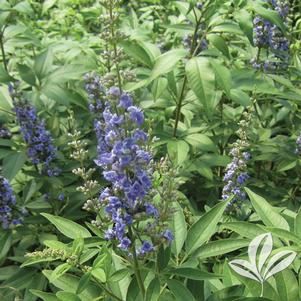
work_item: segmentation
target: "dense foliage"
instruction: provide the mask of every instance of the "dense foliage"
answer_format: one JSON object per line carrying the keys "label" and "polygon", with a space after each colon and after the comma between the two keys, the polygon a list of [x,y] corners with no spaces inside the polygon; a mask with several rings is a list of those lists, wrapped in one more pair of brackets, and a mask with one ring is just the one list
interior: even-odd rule
{"label": "dense foliage", "polygon": [[116,0],[52,0],[40,1],[0,0],[0,301],[51,301],[214,301],[247,300],[301,301],[301,210],[301,109],[301,3],[297,0],[154,0],[138,1]]}

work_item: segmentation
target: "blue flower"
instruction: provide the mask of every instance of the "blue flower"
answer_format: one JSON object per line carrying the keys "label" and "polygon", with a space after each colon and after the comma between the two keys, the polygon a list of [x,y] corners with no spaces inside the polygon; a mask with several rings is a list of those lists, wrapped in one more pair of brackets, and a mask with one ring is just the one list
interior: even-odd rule
{"label": "blue flower", "polygon": [[60,193],[58,196],[58,200],[60,201],[64,201],[65,197],[64,193]]}
{"label": "blue flower", "polygon": [[121,93],[119,88],[117,87],[112,87],[107,91],[106,95],[114,99],[118,99],[119,98]]}
{"label": "blue flower", "polygon": [[222,193],[222,199],[227,200],[231,195],[235,196],[229,204],[229,206],[236,202],[245,200],[246,196],[243,190],[243,187],[245,183],[250,176],[245,170],[246,168],[246,163],[250,158],[251,156],[249,152],[241,152],[241,149],[239,147],[235,147],[230,150],[230,155],[233,157],[232,162],[227,165],[225,174],[223,180],[225,183]]}
{"label": "blue flower", "polygon": [[142,256],[146,255],[146,254],[151,252],[154,251],[154,247],[152,243],[152,242],[145,240],[144,240],[141,247],[138,251],[138,255]]}
{"label": "blue flower", "polygon": [[85,84],[85,89],[88,95],[89,103],[89,110],[94,113],[99,112],[102,108],[102,100],[104,93],[104,88],[101,82],[101,80],[99,76],[95,76],[91,73],[92,74],[87,74],[84,76]]}
{"label": "blue flower", "polygon": [[123,250],[128,250],[129,246],[130,248],[131,243],[130,239],[128,237],[124,237],[124,239],[123,237],[119,245],[117,246]]}
{"label": "blue flower", "polygon": [[3,229],[7,229],[12,225],[16,225],[21,223],[23,219],[22,218],[22,213],[19,213],[16,207],[16,198],[13,192],[13,190],[9,183],[7,179],[1,176],[0,177],[0,222]]}
{"label": "blue flower", "polygon": [[[104,179],[108,182],[108,187],[101,192],[99,199],[106,217],[109,222],[107,231],[105,231],[105,238],[109,240],[113,240],[117,242],[117,246],[126,252],[135,241],[131,241],[132,237],[129,230],[129,226],[140,221],[143,216],[148,220],[157,220],[160,215],[159,210],[146,197],[152,187],[151,170],[149,166],[152,160],[152,156],[147,147],[148,136],[141,128],[144,122],[144,115],[141,109],[133,105],[133,100],[131,95],[127,93],[121,93],[119,88],[112,86],[109,90],[104,92],[105,97],[102,100],[102,110],[95,117],[94,127],[97,138],[97,157],[94,161],[97,165],[101,167]],[[141,249],[143,254],[153,247],[145,242]],[[139,214],[143,212],[147,214]]]}
{"label": "blue flower", "polygon": [[0,125],[0,138],[4,139],[8,139],[11,138],[12,134],[11,133],[7,128],[2,125]]}
{"label": "blue flower", "polygon": [[131,95],[127,93],[123,93],[120,98],[120,102],[119,105],[124,108],[127,109],[133,105],[133,100]]}
{"label": "blue flower", "polygon": [[[258,58],[250,60],[252,64],[255,69],[273,70],[284,67],[288,62],[288,57],[289,43],[288,39],[284,36],[282,32],[278,27],[262,17],[256,16],[253,20],[253,41],[254,45],[260,48],[265,48],[269,50],[273,55],[276,61],[271,61],[267,60],[263,63],[259,62]],[[285,24],[286,19],[289,9],[288,2],[280,0],[276,1],[272,0],[270,2],[272,7],[284,21]]]}
{"label": "blue flower", "polygon": [[138,108],[134,106],[130,106],[127,110],[130,114],[129,115],[130,120],[134,122],[136,122],[137,125],[140,126],[143,124],[144,120],[144,116],[141,110]]}
{"label": "blue flower", "polygon": [[16,114],[17,121],[20,127],[20,130],[26,143],[28,147],[27,153],[33,164],[37,165],[41,164],[43,173],[49,176],[56,176],[60,173],[60,169],[51,167],[51,164],[56,157],[56,148],[53,144],[51,135],[46,129],[44,120],[40,120],[37,114],[35,107],[30,104],[27,100],[23,98],[21,93],[17,92],[11,84],[9,90],[10,91],[14,106],[14,110]]}
{"label": "blue flower", "polygon": [[168,230],[166,230],[162,233],[162,237],[166,239],[169,243],[170,242],[174,239],[174,237],[171,231],[167,229]]}
{"label": "blue flower", "polygon": [[159,212],[157,208],[151,204],[147,203],[145,205],[146,210],[146,214],[151,215],[152,215],[156,218],[160,217],[159,216]]}

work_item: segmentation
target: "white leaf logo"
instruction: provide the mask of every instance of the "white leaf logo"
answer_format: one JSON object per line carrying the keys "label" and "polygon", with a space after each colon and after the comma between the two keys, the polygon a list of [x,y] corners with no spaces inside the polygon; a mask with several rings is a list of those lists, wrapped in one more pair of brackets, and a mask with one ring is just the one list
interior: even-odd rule
{"label": "white leaf logo", "polygon": [[263,276],[264,280],[266,280],[273,275],[285,269],[292,263],[295,258],[297,254],[295,252],[291,251],[281,251],[273,256],[270,260],[266,268],[265,272]]}
{"label": "white leaf logo", "polygon": [[[296,256],[296,252],[292,251],[282,251],[276,254],[266,263],[272,251],[273,245],[273,241],[271,233],[265,233],[254,238],[249,245],[248,249],[248,253],[249,261],[244,260],[240,259],[233,260],[229,262],[230,267],[236,272],[242,276],[256,281],[261,283],[261,297],[263,294],[263,285],[266,280],[273,275],[285,269],[292,263]],[[266,265],[265,269],[264,269],[265,263]]]}

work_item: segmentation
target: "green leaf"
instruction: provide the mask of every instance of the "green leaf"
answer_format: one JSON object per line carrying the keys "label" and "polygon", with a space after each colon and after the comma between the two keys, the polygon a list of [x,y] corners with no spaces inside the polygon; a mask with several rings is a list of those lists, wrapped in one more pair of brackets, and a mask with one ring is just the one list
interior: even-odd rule
{"label": "green leaf", "polygon": [[162,75],[167,73],[173,70],[178,61],[187,55],[187,51],[182,49],[177,49],[175,50],[171,50],[161,55],[156,59],[154,67],[151,73],[149,81],[151,81]]}
{"label": "green leaf", "polygon": [[2,282],[2,287],[4,286],[9,287],[18,288],[18,290],[21,290],[26,288],[30,288],[32,284],[32,282],[37,272],[37,270],[28,268],[23,268],[25,269],[20,269],[19,271],[6,281],[4,282]]}
{"label": "green leaf", "polygon": [[160,283],[158,279],[159,278],[154,278],[150,283],[147,289],[146,294],[145,301],[157,301],[159,297],[160,293]]}
{"label": "green leaf", "polygon": [[210,63],[213,68],[215,75],[216,81],[218,85],[225,93],[228,97],[229,99],[230,97],[230,92],[232,84],[232,80],[230,71],[224,66],[220,64],[221,63],[216,60],[211,60]]}
{"label": "green leaf", "polygon": [[0,83],[6,83],[6,84],[12,81],[13,81],[13,77],[10,76],[1,64],[0,69]]}
{"label": "green leaf", "polygon": [[239,298],[232,301],[272,301],[271,299],[260,297],[241,297],[243,298]]}
{"label": "green leaf", "polygon": [[[123,300],[126,300],[128,288],[130,284],[131,278],[132,277],[126,277],[121,280],[117,282],[109,282],[109,286],[114,293]],[[126,267],[121,260],[113,251],[112,253],[112,267],[113,267],[115,271],[122,269]],[[135,276],[134,278],[131,279],[135,279]]]}
{"label": "green leaf", "polygon": [[50,293],[43,292],[38,290],[32,289],[30,289],[30,292],[34,295],[40,298],[44,301],[59,301],[59,300],[54,294]]}
{"label": "green leaf", "polygon": [[121,280],[130,275],[129,270],[126,268],[122,269],[121,269],[115,272],[110,276],[109,281],[116,282],[117,282]]}
{"label": "green leaf", "polygon": [[277,291],[281,301],[298,301],[300,300],[298,294],[298,282],[295,275],[293,271],[289,270],[285,270],[273,276],[275,277]]}
{"label": "green leaf", "polygon": [[[6,280],[10,278],[15,274],[18,272],[19,268],[17,265],[9,265],[0,268],[0,281],[2,281]],[[1,237],[0,240],[1,241]],[[1,258],[0,260],[1,262]],[[0,242],[1,243],[3,242]]]}
{"label": "green leaf", "polygon": [[67,106],[69,106],[70,96],[71,96],[69,92],[66,88],[63,88],[56,84],[47,83],[47,84],[43,86],[41,92],[49,98],[55,101],[60,104]]}
{"label": "green leaf", "polygon": [[50,8],[54,6],[57,1],[58,0],[46,0],[43,2],[42,9],[42,14],[44,15]]}
{"label": "green leaf", "polygon": [[300,208],[294,222],[294,232],[297,236],[301,238],[301,208]]}
{"label": "green leaf", "polygon": [[[54,280],[52,284],[56,287],[62,290],[67,292],[76,293],[77,287],[78,287],[79,279],[78,277],[69,274],[65,274],[58,278],[58,279]],[[95,285],[90,284],[83,292],[79,294],[79,297],[83,300],[92,300],[95,298],[99,297],[101,290]],[[43,274],[49,279],[50,279],[52,271],[48,270],[43,270]]]}
{"label": "green leaf", "polygon": [[240,27],[247,37],[250,43],[253,45],[253,20],[252,16],[248,11],[244,9],[240,9],[235,16],[237,19]]}
{"label": "green leaf", "polygon": [[298,237],[298,236],[291,232],[286,230],[274,227],[267,227],[267,230],[273,234],[274,235],[285,241],[291,241],[298,244],[301,244],[301,238]]}
{"label": "green leaf", "polygon": [[186,159],[188,155],[189,149],[189,145],[183,140],[169,140],[167,144],[167,147],[168,153],[172,161],[177,165],[181,165]]}
{"label": "green leaf", "polygon": [[50,72],[52,67],[53,61],[53,54],[51,49],[50,48],[40,54],[35,58],[34,65],[34,71],[37,77],[41,80],[47,76]]}
{"label": "green leaf", "polygon": [[171,254],[171,248],[170,246],[164,247],[165,246],[161,244],[157,253],[157,267],[159,271],[161,271],[165,269],[167,267],[170,260]]}
{"label": "green leaf", "polygon": [[259,226],[258,225],[247,222],[229,222],[221,225],[221,229],[227,229],[235,232],[242,236],[247,238],[252,239],[261,234],[267,233],[266,232],[266,230],[265,230]]}
{"label": "green leaf", "polygon": [[272,206],[262,197],[253,192],[250,189],[246,188],[245,189],[248,195],[255,210],[265,225],[279,228],[290,231],[289,225],[285,219],[278,213],[276,211],[273,206]]}
{"label": "green leaf", "polygon": [[49,282],[53,282],[57,279],[61,277],[63,275],[70,269],[73,267],[68,263],[64,263],[59,265],[52,271],[50,278],[49,277]]}
{"label": "green leaf", "polygon": [[130,56],[144,65],[145,65],[150,68],[153,66],[152,61],[148,54],[148,53],[141,44],[137,41],[122,41],[120,44],[125,52],[126,53]]}
{"label": "green leaf", "polygon": [[229,50],[227,45],[225,41],[220,35],[214,34],[209,34],[208,37],[209,42],[216,48],[224,55],[228,58],[230,58]]}
{"label": "green leaf", "polygon": [[83,300],[79,298],[76,294],[70,292],[66,292],[60,291],[56,293],[56,295],[59,299],[61,301],[81,301]]}
{"label": "green leaf", "polygon": [[198,248],[212,236],[216,230],[216,227],[222,216],[228,202],[221,202],[215,206],[207,212],[202,216],[200,218],[197,222],[192,225],[188,232],[186,243],[186,249],[187,255],[189,255]]}
{"label": "green leaf", "polygon": [[212,28],[211,32],[215,32],[218,33],[223,32],[232,34],[237,35],[243,35],[243,33],[240,28],[236,23],[227,21],[218,25],[213,28]]}
{"label": "green leaf", "polygon": [[252,105],[252,102],[248,94],[239,89],[231,89],[230,94],[230,99],[237,103],[238,104],[246,107]]}
{"label": "green leaf", "polygon": [[22,79],[27,83],[32,86],[35,86],[36,82],[36,78],[34,73],[33,70],[29,67],[25,65],[18,64],[18,67],[19,73]]}
{"label": "green leaf", "polygon": [[166,78],[162,78],[162,77],[155,80],[154,81],[152,85],[152,93],[154,97],[155,102],[166,90],[168,82]]}
{"label": "green leaf", "polygon": [[27,157],[25,153],[23,152],[19,152],[8,155],[4,158],[3,163],[3,176],[9,180],[10,181],[13,179],[22,168],[27,159]]}
{"label": "green leaf", "polygon": [[83,65],[79,64],[69,64],[60,67],[51,72],[46,81],[51,83],[51,85],[52,85],[56,83],[61,85],[71,80],[81,80],[84,73],[85,74],[88,70]]}
{"label": "green leaf", "polygon": [[47,219],[63,234],[68,237],[73,239],[80,238],[84,238],[91,237],[91,235],[89,231],[80,225],[72,221],[62,217],[56,216],[46,213],[41,213],[41,215],[45,217]]}
{"label": "green leaf", "polygon": [[81,278],[78,284],[77,291],[76,289],[76,294],[79,294],[85,290],[89,283],[91,278],[91,274],[92,273],[88,272],[84,274]]}
{"label": "green leaf", "polygon": [[31,6],[29,1],[22,1],[18,3],[12,8],[15,10],[19,12],[24,14],[31,15],[33,12],[33,10]]}
{"label": "green leaf", "polygon": [[200,260],[206,259],[206,258],[215,256],[219,256],[236,250],[244,247],[248,245],[250,241],[246,239],[223,239],[221,240],[213,241],[206,244],[197,249],[192,255],[196,257]]}
{"label": "green leaf", "polygon": [[186,72],[188,80],[189,85],[195,94],[203,105],[206,111],[209,112],[213,109],[214,105],[214,96],[213,92],[215,89],[215,78],[214,73],[211,67],[208,59],[204,57],[199,57],[197,58],[193,58],[188,61],[186,65]]}
{"label": "green leaf", "polygon": [[95,268],[97,269],[93,269],[91,273],[93,274],[91,275],[100,281],[104,283],[105,281],[106,283],[106,276],[105,271],[101,268]]}
{"label": "green leaf", "polygon": [[199,133],[193,133],[195,134],[190,134],[185,137],[185,141],[186,141],[192,146],[204,151],[216,151],[217,149],[217,148],[215,144],[207,135]]}
{"label": "green leaf", "polygon": [[171,222],[170,223],[172,232],[174,236],[174,239],[171,246],[173,254],[177,256],[179,255],[186,239],[187,233],[187,225],[186,223],[184,214],[182,209],[178,202],[177,201],[174,205],[172,212]]}
{"label": "green leaf", "polygon": [[191,172],[197,172],[204,177],[210,180],[213,180],[213,173],[211,168],[207,163],[203,162],[200,160],[196,160],[189,166],[188,170]]}
{"label": "green leaf", "polygon": [[175,297],[177,301],[181,301],[185,300],[186,301],[196,301],[196,300],[192,294],[180,281],[171,279],[173,280],[167,280],[167,283],[168,287],[172,293]]}
{"label": "green leaf", "polygon": [[10,231],[5,231],[1,233],[0,234],[0,262],[4,259],[9,251],[12,244],[12,236]]}
{"label": "green leaf", "polygon": [[138,301],[143,300],[142,294],[141,294],[137,280],[137,278],[135,277],[133,277],[128,288],[126,298],[123,300],[130,301]]}
{"label": "green leaf", "polygon": [[199,280],[219,279],[223,277],[224,276],[212,273],[209,273],[205,271],[201,271],[200,269],[194,268],[183,268],[179,267],[181,268],[177,268],[170,270],[170,274],[173,274],[177,276],[188,278],[188,279]]}

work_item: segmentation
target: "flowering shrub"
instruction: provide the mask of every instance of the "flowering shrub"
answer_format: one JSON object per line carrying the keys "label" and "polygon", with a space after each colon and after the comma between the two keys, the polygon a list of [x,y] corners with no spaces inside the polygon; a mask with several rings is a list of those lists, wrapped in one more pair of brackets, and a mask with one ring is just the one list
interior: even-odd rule
{"label": "flowering shrub", "polygon": [[225,0],[135,1],[117,0],[95,1],[72,0],[42,1],[4,1],[0,3],[0,301],[97,301],[216,301],[296,301],[300,300],[300,220],[301,86],[301,17],[299,1],[249,1]]}

